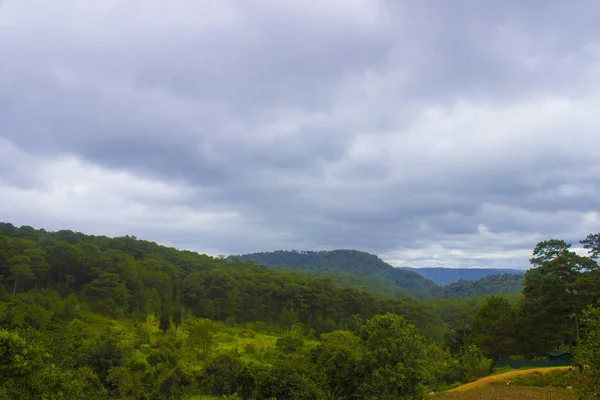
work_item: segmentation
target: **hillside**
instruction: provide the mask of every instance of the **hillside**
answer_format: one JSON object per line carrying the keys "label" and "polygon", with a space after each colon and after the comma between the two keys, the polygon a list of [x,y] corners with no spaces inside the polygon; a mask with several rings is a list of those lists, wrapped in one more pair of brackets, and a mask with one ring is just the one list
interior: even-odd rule
{"label": "hillside", "polygon": [[360,277],[373,278],[386,285],[414,291],[429,291],[436,286],[434,282],[413,271],[393,267],[383,261],[375,255],[354,250],[312,251],[284,251],[279,251],[229,256],[230,260],[238,259],[242,261],[251,261],[255,263],[272,267],[287,267],[295,269],[337,274],[352,275]]}
{"label": "hillside", "polygon": [[[10,224],[0,223],[0,293],[19,293],[38,288],[57,289],[60,295],[74,294],[88,300],[90,310],[113,316],[141,313],[176,314],[183,308],[199,317],[220,321],[233,320],[241,323],[261,321],[288,327],[301,322],[318,334],[350,326],[359,318],[365,319],[377,314],[392,312],[404,315],[411,323],[427,331],[428,336],[442,339],[444,322],[426,306],[411,299],[377,298],[363,291],[336,286],[331,280],[279,272],[247,261],[232,261],[162,246],[130,236],[114,238],[87,235],[70,231],[49,232],[26,226],[18,228]],[[415,274],[418,279],[425,279]]]}
{"label": "hillside", "polygon": [[[397,298],[409,296],[419,299],[436,298],[463,298],[521,292],[523,274],[509,273],[498,274],[504,271],[523,271],[487,269],[483,270],[435,268],[419,269],[394,268],[374,255],[354,250],[335,250],[331,251],[279,251],[230,256],[228,260],[250,261],[283,272],[289,272],[315,278],[329,279],[338,286],[354,288],[366,291],[375,296]],[[443,286],[419,274],[423,270],[437,277],[465,276],[470,279],[460,279]]]}
{"label": "hillside", "polygon": [[[285,273],[246,261],[225,259],[169,248],[131,236],[112,238],[68,231],[50,232],[0,222],[0,399],[45,398],[49,400],[166,399],[201,398],[250,400],[267,398],[330,399],[376,398],[381,399],[418,398],[421,393],[444,390],[488,375],[494,360],[503,360],[514,354],[525,360],[540,356],[561,337],[572,309],[567,309],[560,320],[539,317],[549,306],[564,304],[564,285],[539,280],[540,274],[553,267],[552,262],[528,273],[522,302],[513,303],[503,297],[427,300],[379,298],[355,289],[338,287],[330,278],[307,277],[290,267]],[[600,329],[600,311],[592,314],[586,310],[579,356],[593,355],[598,341],[593,334]],[[597,300],[598,267],[593,260],[584,260],[590,269],[582,274],[578,291],[591,288],[590,297],[578,297],[580,311]],[[486,278],[491,284],[509,287],[512,281],[500,275]],[[544,294],[549,286],[553,295],[539,300],[531,295]],[[545,337],[538,334],[541,322],[547,323]],[[583,365],[596,365],[594,359],[582,358]],[[464,291],[477,282],[467,282]]]}
{"label": "hillside", "polygon": [[390,298],[401,298],[409,296],[421,300],[429,298],[432,295],[431,290],[437,290],[437,285],[434,289],[416,291],[386,284],[375,278],[371,277],[365,277],[347,274],[323,272],[293,268],[285,266],[270,266],[269,268],[283,273],[296,274],[318,279],[324,279],[329,280],[337,286],[356,289],[365,291],[377,297]]}
{"label": "hillside", "polygon": [[469,281],[462,279],[458,281],[450,283],[444,286],[444,298],[459,298],[474,297],[484,295],[499,295],[511,293],[516,293],[521,291],[523,287],[524,274],[495,274],[488,275],[477,280]]}
{"label": "hillside", "polygon": [[524,274],[525,270],[509,269],[483,268],[445,268],[441,267],[431,268],[415,268],[403,267],[402,269],[415,272],[437,284],[444,285],[461,280],[470,281],[479,279],[489,275],[498,274]]}

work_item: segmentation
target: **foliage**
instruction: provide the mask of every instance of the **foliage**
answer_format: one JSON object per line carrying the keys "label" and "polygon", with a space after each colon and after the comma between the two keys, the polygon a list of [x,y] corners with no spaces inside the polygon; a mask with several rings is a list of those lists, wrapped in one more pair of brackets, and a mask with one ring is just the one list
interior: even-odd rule
{"label": "foliage", "polygon": [[594,394],[600,393],[600,308],[595,308],[589,307],[585,312],[582,321],[585,326],[583,339],[576,353],[576,362],[579,367],[579,378],[578,391],[584,396],[588,396],[592,398]]}
{"label": "foliage", "polygon": [[[518,353],[526,357],[542,355],[548,342],[539,332],[537,311],[547,316],[554,312],[561,316],[544,326],[556,328],[555,340],[570,332],[575,339],[580,318],[583,335],[582,352],[578,355],[581,365],[594,365],[597,317],[592,310],[581,318],[581,310],[599,296],[596,263],[590,258],[574,258],[567,246],[555,242],[535,248],[536,270],[528,274],[523,299],[483,298],[427,300],[378,298],[359,290],[338,287],[330,280],[271,270],[248,261],[227,260],[169,248],[128,236],[119,238],[95,237],[69,231],[50,232],[0,223],[0,398],[179,399],[199,395],[226,396],[243,399],[386,399],[421,398],[426,391],[450,387],[460,381],[475,379],[490,372],[491,357],[502,358]],[[352,262],[352,253],[319,254],[320,261]],[[584,368],[580,384],[595,385],[594,368]],[[569,309],[562,309],[553,296],[568,302]]]}
{"label": "foliage", "polygon": [[[350,327],[357,315],[363,320],[382,313],[391,312],[402,314],[426,334],[441,341],[443,337],[443,321],[425,305],[410,299],[382,299],[354,289],[336,287],[332,281],[276,272],[249,262],[232,261],[169,248],[128,236],[117,238],[86,235],[69,231],[49,232],[28,227],[17,228],[9,224],[0,224],[0,274],[12,293],[17,289],[48,288],[57,289],[62,297],[73,293],[93,311],[115,318],[134,317],[154,313],[162,320],[165,331],[167,314],[177,326],[182,308],[198,317],[224,321],[230,319],[239,323],[261,321],[280,324],[288,328],[299,321],[319,333]],[[383,262],[367,255],[366,259],[377,265]],[[421,279],[417,274],[409,273],[417,282]],[[33,275],[23,265],[28,261]]]}
{"label": "foliage", "polygon": [[473,281],[459,280],[444,286],[444,298],[456,298],[475,297],[483,295],[496,295],[519,292],[522,290],[522,285],[524,274],[492,274]]}
{"label": "foliage", "polygon": [[537,342],[546,343],[547,349],[555,346],[566,338],[570,345],[570,352],[573,353],[573,342],[579,338],[579,319],[582,309],[600,297],[597,284],[599,277],[598,265],[594,260],[588,257],[581,256],[570,250],[570,245],[560,240],[551,240],[538,243],[534,251],[531,262],[534,267],[526,272],[523,292],[524,300],[522,305],[523,313],[537,328],[539,332]]}
{"label": "foliage", "polygon": [[511,304],[507,300],[502,297],[496,296],[491,296],[479,310],[473,319],[472,324],[472,341],[485,351],[486,355],[495,360],[506,359],[511,353],[515,346],[514,340],[515,334],[515,314]]}
{"label": "foliage", "polygon": [[374,255],[354,250],[334,250],[332,251],[277,251],[268,253],[259,253],[231,256],[232,260],[249,261],[269,266],[283,266],[295,269],[332,273],[339,273],[363,277],[371,277],[387,285],[412,290],[427,290],[435,286],[433,282],[412,271],[393,267]]}
{"label": "foliage", "polygon": [[[379,259],[377,256],[352,250],[336,250],[332,251],[280,251],[230,256],[229,260],[251,261],[279,271],[319,278],[331,279],[337,286],[358,288],[377,296],[398,298],[409,296],[419,299],[434,298],[459,298],[520,292],[522,285],[523,274],[514,274],[512,270],[461,270],[465,276],[474,276],[472,280],[461,279],[446,286],[440,286],[422,276],[421,272],[435,271],[434,275],[447,272],[436,268],[414,270],[405,268],[395,268]],[[496,274],[503,271],[508,272],[501,275]],[[485,276],[493,273],[497,271],[493,276]]]}
{"label": "foliage", "polygon": [[387,314],[374,317],[361,328],[360,337],[367,351],[364,360],[365,370],[368,371],[364,381],[358,391],[364,399],[410,399],[420,394],[429,378],[425,362],[425,343],[423,338],[417,334],[413,326],[409,325],[401,316]]}
{"label": "foliage", "polygon": [[465,378],[470,381],[482,378],[490,372],[492,364],[492,360],[484,357],[483,352],[475,345],[470,345],[462,349],[459,355],[459,361],[464,370]]}
{"label": "foliage", "polygon": [[83,388],[68,374],[64,373],[53,364],[49,362],[50,355],[38,346],[29,344],[17,334],[0,329],[0,380],[2,384],[0,388],[0,398],[13,399],[27,399],[31,398],[48,399],[75,398],[80,395]]}

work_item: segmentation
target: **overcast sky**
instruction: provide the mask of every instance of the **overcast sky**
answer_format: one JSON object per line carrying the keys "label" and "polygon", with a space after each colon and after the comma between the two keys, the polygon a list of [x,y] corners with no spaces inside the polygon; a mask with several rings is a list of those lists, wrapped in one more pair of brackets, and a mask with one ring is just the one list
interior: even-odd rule
{"label": "overcast sky", "polygon": [[371,252],[398,266],[484,266],[524,268],[537,241],[556,237],[575,242],[600,229],[600,5],[597,0],[563,1],[233,0],[93,0],[0,0],[0,220],[49,230],[70,229],[92,234],[128,235],[215,255],[277,250],[352,248]]}

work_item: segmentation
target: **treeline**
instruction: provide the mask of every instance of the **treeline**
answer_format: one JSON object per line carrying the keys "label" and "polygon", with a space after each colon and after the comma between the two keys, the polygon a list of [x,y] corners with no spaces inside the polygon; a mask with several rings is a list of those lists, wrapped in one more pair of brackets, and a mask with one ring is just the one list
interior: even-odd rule
{"label": "treeline", "polygon": [[560,240],[551,240],[540,242],[534,250],[531,260],[532,268],[527,271],[525,275],[521,300],[513,304],[501,296],[492,296],[477,310],[471,307],[463,307],[445,318],[449,324],[446,343],[453,352],[468,344],[475,344],[482,349],[486,355],[496,360],[505,360],[512,356],[517,356],[529,359],[543,355],[547,351],[562,348],[572,354],[576,353],[575,348],[584,336],[582,332],[587,328],[581,318],[587,308],[598,305],[600,297],[600,269],[597,262],[600,251],[600,234],[594,234],[581,241],[584,247],[590,251],[590,256],[583,256],[570,249],[572,245]]}
{"label": "treeline", "polygon": [[[270,346],[263,346],[251,323],[242,328],[195,318],[185,318],[178,330],[171,325],[162,332],[155,330],[151,316],[146,323],[117,324],[109,319],[102,319],[81,309],[74,295],[56,303],[45,301],[40,305],[35,303],[46,295],[33,293],[17,294],[9,299],[9,307],[23,313],[24,320],[20,321],[6,308],[0,309],[1,324],[9,330],[0,329],[0,399],[83,399],[102,400],[111,398],[134,399],[188,399],[194,395],[212,395],[224,399],[289,399],[316,400],[361,398],[368,399],[423,399],[430,388],[445,387],[454,382],[479,378],[489,371],[491,360],[485,358],[475,346],[469,346],[454,357],[421,335],[400,316],[393,314],[375,316],[351,331],[336,331],[321,335],[317,343],[301,324],[296,324]],[[246,343],[242,349],[234,347],[236,340]]]}
{"label": "treeline", "polygon": [[0,290],[9,295],[44,288],[56,290],[62,298],[73,293],[93,311],[117,318],[122,317],[142,318],[149,314],[161,315],[179,323],[182,313],[191,312],[193,316],[225,321],[250,322],[261,321],[289,328],[299,321],[319,333],[348,328],[375,315],[390,312],[404,316],[427,336],[442,340],[445,324],[430,308],[412,299],[382,299],[358,290],[338,287],[329,279],[314,279],[298,275],[279,273],[250,262],[232,261],[169,248],[128,236],[116,238],[86,235],[70,231],[48,232],[25,226],[18,228],[4,222],[0,228]]}
{"label": "treeline", "polygon": [[489,277],[483,277],[476,281],[459,280],[448,285],[438,285],[431,280],[410,269],[393,267],[374,255],[353,250],[313,251],[281,251],[265,252],[231,256],[229,260],[250,261],[279,271],[290,272],[316,278],[331,278],[337,286],[358,288],[378,297],[386,297],[399,298],[409,296],[421,300],[436,298],[464,298],[478,296],[521,292],[523,274],[512,274],[508,273]]}
{"label": "treeline", "polygon": [[199,394],[210,394],[228,399],[422,399],[429,390],[439,390],[486,375],[493,369],[493,361],[514,357],[533,359],[558,346],[574,353],[580,367],[576,382],[582,393],[597,393],[600,387],[598,327],[600,322],[597,305],[600,297],[600,270],[596,261],[600,253],[600,234],[589,236],[581,242],[591,252],[589,257],[577,255],[564,240],[541,241],[533,251],[532,267],[525,275],[522,298],[513,303],[502,297],[463,299],[433,300],[427,304],[411,299],[381,299],[356,289],[340,288],[329,279],[315,279],[297,274],[277,272],[251,262],[212,257],[166,247],[132,237],[110,238],[66,231],[50,232],[0,223],[0,399],[68,399],[89,398],[180,399]]}
{"label": "treeline", "polygon": [[521,292],[523,287],[524,274],[510,274],[494,274],[486,276],[474,281],[460,280],[448,284],[443,287],[443,298],[461,298],[474,297],[493,294],[498,295]]}
{"label": "treeline", "polygon": [[251,261],[260,264],[271,266],[287,266],[294,269],[306,270],[324,273],[339,273],[361,277],[373,278],[385,284],[409,290],[413,292],[426,291],[436,286],[434,282],[413,271],[393,267],[382,260],[375,255],[354,250],[312,251],[281,251],[248,254],[231,256],[230,260]]}

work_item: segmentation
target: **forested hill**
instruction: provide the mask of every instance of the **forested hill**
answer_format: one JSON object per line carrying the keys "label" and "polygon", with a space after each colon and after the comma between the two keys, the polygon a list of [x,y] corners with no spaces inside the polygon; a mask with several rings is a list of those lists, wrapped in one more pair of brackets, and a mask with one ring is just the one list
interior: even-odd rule
{"label": "forested hill", "polygon": [[260,321],[288,328],[297,323],[302,323],[317,333],[328,332],[338,328],[347,328],[356,322],[388,311],[401,314],[431,337],[441,338],[444,323],[427,306],[412,299],[377,298],[363,291],[338,287],[329,279],[317,279],[296,274],[277,272],[249,261],[234,261],[166,247],[130,236],[114,238],[87,235],[70,231],[49,232],[26,226],[18,228],[8,223],[0,223],[0,298],[42,289],[51,290],[63,299],[72,293],[91,310],[113,317],[153,314],[179,321],[184,312],[200,317],[223,321],[252,322]]}
{"label": "forested hill", "polygon": [[411,270],[395,268],[383,261],[375,255],[364,252],[353,250],[311,251],[281,251],[267,252],[229,256],[230,260],[238,259],[242,261],[248,261],[272,267],[288,267],[296,269],[328,273],[350,275],[375,279],[383,284],[408,290],[414,292],[427,292],[436,286],[434,282]]}
{"label": "forested hill", "polygon": [[522,291],[523,285],[524,274],[494,274],[472,281],[462,280],[462,279],[444,286],[444,298],[465,298],[491,294],[498,295],[512,293],[517,293]]}
{"label": "forested hill", "polygon": [[[421,394],[487,375],[494,360],[538,357],[567,339],[570,354],[578,344],[579,365],[589,365],[590,376],[576,381],[597,383],[599,312],[589,308],[599,300],[600,270],[595,260],[570,251],[568,244],[556,240],[539,243],[524,281],[522,300],[513,304],[503,297],[419,301],[412,299],[377,298],[363,291],[336,286],[331,279],[317,279],[292,272],[283,273],[248,261],[230,260],[169,248],[130,236],[111,238],[66,231],[52,232],[0,223],[0,399],[105,400],[109,398],[178,399],[217,394],[219,399],[379,399],[419,398]],[[600,233],[583,241],[596,258],[600,253]],[[510,275],[483,278],[493,285],[511,286]],[[461,291],[481,292],[477,282],[464,282]],[[597,384],[588,393],[598,393]]]}
{"label": "forested hill", "polygon": [[412,268],[404,267],[403,269],[417,273],[431,280],[437,284],[444,285],[461,280],[472,281],[491,275],[500,274],[517,274],[524,275],[525,270],[509,269],[483,268],[445,268],[441,267],[429,268]]}
{"label": "forested hill", "polygon": [[[524,271],[499,269],[479,269],[475,270],[465,269],[431,268],[419,269],[395,268],[383,261],[375,255],[353,250],[315,251],[280,251],[229,256],[230,260],[250,261],[280,271],[297,273],[315,278],[329,278],[340,286],[364,290],[376,296],[398,298],[409,296],[419,299],[436,298],[462,298],[520,292],[522,286],[523,274],[512,273]],[[442,286],[421,275],[422,270],[445,282],[448,277],[455,277],[455,282]]]}

